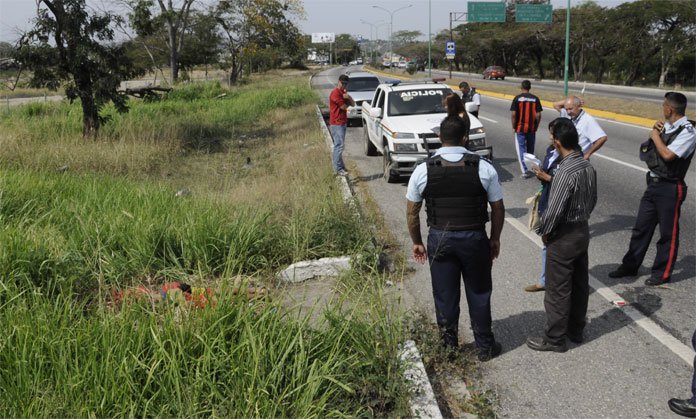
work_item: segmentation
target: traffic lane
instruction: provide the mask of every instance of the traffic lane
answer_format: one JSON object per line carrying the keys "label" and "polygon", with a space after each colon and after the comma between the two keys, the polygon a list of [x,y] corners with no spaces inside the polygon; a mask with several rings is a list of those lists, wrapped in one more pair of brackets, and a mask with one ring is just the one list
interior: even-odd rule
{"label": "traffic lane", "polygon": [[[666,328],[685,344],[689,344],[693,326],[696,322],[696,311],[693,304],[696,293],[696,285],[693,280],[696,276],[696,238],[693,233],[696,226],[694,222],[695,205],[693,199],[688,199],[682,207],[680,247],[672,281],[667,285],[659,287],[645,287],[643,281],[649,276],[659,232],[655,235],[647,253],[639,276],[612,280],[606,275],[619,264],[628,246],[640,199],[645,189],[645,169],[639,170],[594,155],[591,160],[598,174],[598,202],[591,219],[590,268],[591,274]],[[529,214],[529,206],[524,201],[537,191],[540,184],[536,179],[521,179],[509,119],[509,112],[502,101],[487,101],[480,115],[499,122],[486,124],[488,142],[494,146],[494,162],[504,189],[507,214],[526,224]],[[616,127],[600,121],[610,139],[599,153],[622,157],[624,147],[619,145],[635,142],[636,132],[641,133],[645,131],[623,127]],[[549,143],[547,125],[558,113],[545,110],[542,114],[542,123],[537,135],[536,155],[541,155]]]}
{"label": "traffic lane", "polygon": [[[626,86],[608,85],[599,85],[594,83],[574,82],[570,81],[568,89],[569,95],[592,95],[617,98],[628,100],[636,100],[652,102],[658,104],[663,102],[665,93],[673,90],[669,89],[643,88]],[[562,80],[557,81],[553,80],[538,80],[529,78],[532,82],[533,89],[540,89],[559,93],[563,93],[564,89],[564,84]],[[466,79],[471,85],[476,86],[476,80],[483,80],[482,74],[478,74],[457,72],[452,72],[453,77]],[[504,80],[494,80],[494,82],[504,84],[510,86],[518,86],[524,78],[509,76]],[[688,111],[693,110],[696,103],[696,94],[692,92],[680,91],[687,96],[688,104]],[[443,70],[433,70],[433,73],[449,76],[449,71]]]}
{"label": "traffic lane", "polygon": [[[522,417],[594,417],[607,415],[621,417],[660,417],[665,408],[664,404],[679,383],[687,383],[690,375],[682,360],[670,353],[655,347],[658,343],[597,293],[590,295],[586,341],[582,346],[573,346],[567,354],[540,353],[529,350],[524,343],[528,336],[542,333],[545,320],[543,293],[530,294],[523,291],[523,287],[537,281],[541,268],[540,248],[512,227],[508,220],[503,230],[501,257],[493,263],[494,289],[492,299],[493,329],[497,339],[502,343],[505,353],[485,366],[485,385],[495,390],[500,402],[501,416]],[[381,158],[364,156],[361,127],[347,129],[345,154],[351,169],[351,183],[360,182],[365,186],[378,205],[390,230],[394,232],[412,271],[401,286],[408,291],[404,298],[412,302],[434,323],[434,311],[428,266],[415,263],[410,256],[411,245],[405,222],[405,183],[388,185],[382,177]],[[460,324],[461,339],[465,342],[473,342],[465,305],[464,301]],[[422,213],[423,233],[427,234]],[[548,397],[550,388],[554,388],[552,397]],[[572,412],[564,411],[571,405]]]}

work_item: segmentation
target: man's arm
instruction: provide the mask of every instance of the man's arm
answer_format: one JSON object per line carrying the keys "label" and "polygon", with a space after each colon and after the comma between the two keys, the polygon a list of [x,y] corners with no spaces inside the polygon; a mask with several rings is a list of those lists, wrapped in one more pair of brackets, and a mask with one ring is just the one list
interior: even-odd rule
{"label": "man's arm", "polygon": [[550,187],[548,204],[546,209],[541,217],[539,226],[536,233],[542,236],[546,236],[553,231],[560,220],[564,210],[570,197],[570,192],[572,188],[572,181],[567,173],[560,171],[554,176]]}
{"label": "man's arm", "polygon": [[598,140],[594,142],[584,155],[584,160],[589,160],[590,156],[600,149],[604,144],[607,140],[607,136],[603,136],[598,139]]}
{"label": "man's arm", "polygon": [[413,244],[412,251],[414,259],[419,263],[423,264],[427,258],[427,252],[423,244],[420,226],[420,211],[422,206],[422,202],[414,202],[407,199],[407,222],[409,234]]}
{"label": "man's arm", "polygon": [[564,110],[564,105],[566,101],[566,99],[563,99],[553,103],[553,107],[556,111],[560,112],[563,108]]}
{"label": "man's arm", "polygon": [[490,239],[491,261],[499,256],[500,250],[500,237],[504,223],[505,211],[503,200],[502,199],[498,201],[490,203],[491,209],[491,235]]}
{"label": "man's arm", "polygon": [[668,162],[673,160],[677,158],[678,156],[668,148],[666,144],[661,140],[660,133],[664,126],[664,122],[660,121],[657,121],[652,130],[650,136],[651,139],[655,145],[656,150],[662,159]]}
{"label": "man's arm", "polygon": [[516,131],[517,112],[514,110],[512,111],[511,112],[511,116],[512,130],[515,131]]}
{"label": "man's arm", "polygon": [[355,102],[351,96],[347,93],[344,93],[343,96],[344,101],[344,105],[342,107],[343,110],[345,110],[349,107],[351,106],[355,106]]}

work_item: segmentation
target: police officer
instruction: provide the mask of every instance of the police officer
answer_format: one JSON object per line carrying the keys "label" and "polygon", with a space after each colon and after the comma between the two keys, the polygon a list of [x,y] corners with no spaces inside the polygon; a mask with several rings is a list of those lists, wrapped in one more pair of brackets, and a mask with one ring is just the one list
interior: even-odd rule
{"label": "police officer", "polygon": [[[444,346],[455,349],[458,345],[458,329],[461,282],[463,278],[466,298],[479,360],[486,361],[500,354],[502,350],[501,345],[495,341],[491,326],[492,261],[500,254],[500,236],[504,221],[504,211],[503,196],[497,173],[490,162],[465,149],[469,128],[468,121],[458,116],[452,109],[440,125],[440,138],[443,146],[431,157],[416,167],[409,181],[407,193],[407,220],[414,259],[421,264],[429,260],[437,323],[440,330]],[[423,199],[426,204],[427,223],[430,227],[426,249],[421,236],[419,215]],[[491,206],[491,235],[489,240],[484,226],[488,220],[487,203]]]}
{"label": "police officer", "polygon": [[684,180],[696,147],[696,132],[692,124],[685,116],[687,101],[686,96],[677,92],[667,92],[663,104],[664,121],[656,121],[650,134],[650,139],[641,145],[641,160],[646,161],[649,171],[646,175],[647,187],[641,200],[628,251],[623,258],[622,263],[617,269],[609,273],[609,277],[616,278],[636,275],[648,248],[656,226],[659,225],[660,237],[657,243],[657,250],[650,277],[644,281],[646,285],[658,285],[670,280],[678,253],[680,208],[686,196],[687,188]]}
{"label": "police officer", "polygon": [[469,86],[468,82],[461,82],[459,85],[460,90],[462,93],[462,102],[465,104],[469,102],[473,102],[476,106],[476,110],[470,113],[478,118],[478,115],[480,107],[480,95],[476,92],[475,88]]}

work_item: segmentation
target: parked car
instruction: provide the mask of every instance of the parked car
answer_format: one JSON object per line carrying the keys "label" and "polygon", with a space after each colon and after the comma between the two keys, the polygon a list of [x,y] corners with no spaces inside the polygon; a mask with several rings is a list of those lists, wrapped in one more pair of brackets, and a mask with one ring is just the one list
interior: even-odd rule
{"label": "parked car", "polygon": [[347,109],[349,124],[362,121],[362,102],[371,100],[373,97],[376,89],[380,82],[377,76],[368,72],[358,71],[360,72],[348,72],[349,80],[347,91],[355,101],[355,106],[352,106]]}
{"label": "parked car", "polygon": [[506,72],[505,71],[502,67],[498,66],[489,66],[484,70],[483,75],[483,79],[500,79],[504,80],[506,76]]}

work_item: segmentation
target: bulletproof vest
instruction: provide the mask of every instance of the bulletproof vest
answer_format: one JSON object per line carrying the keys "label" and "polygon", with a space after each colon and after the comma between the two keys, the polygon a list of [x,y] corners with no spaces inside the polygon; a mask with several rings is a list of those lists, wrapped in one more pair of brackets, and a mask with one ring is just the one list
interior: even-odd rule
{"label": "bulletproof vest", "polygon": [[476,93],[475,88],[471,87],[467,94],[464,94],[462,97],[462,102],[465,103],[471,102],[473,101],[473,97]]}
{"label": "bulletproof vest", "polygon": [[426,205],[427,223],[432,228],[451,231],[472,230],[484,229],[488,220],[487,201],[487,193],[481,183],[479,175],[479,165],[480,159],[479,155],[465,153],[459,161],[449,162],[438,155],[426,159],[427,175],[427,183],[423,193]]}
{"label": "bulletproof vest", "polygon": [[[649,169],[656,175],[665,179],[673,181],[684,180],[694,153],[684,158],[678,157],[671,161],[667,162],[660,156],[652,140],[649,140],[641,144],[640,155],[640,159],[646,162]],[[665,145],[669,146],[689,123],[693,126],[694,122],[689,120],[687,124],[682,125],[672,132],[668,134],[662,132],[660,136]]]}

